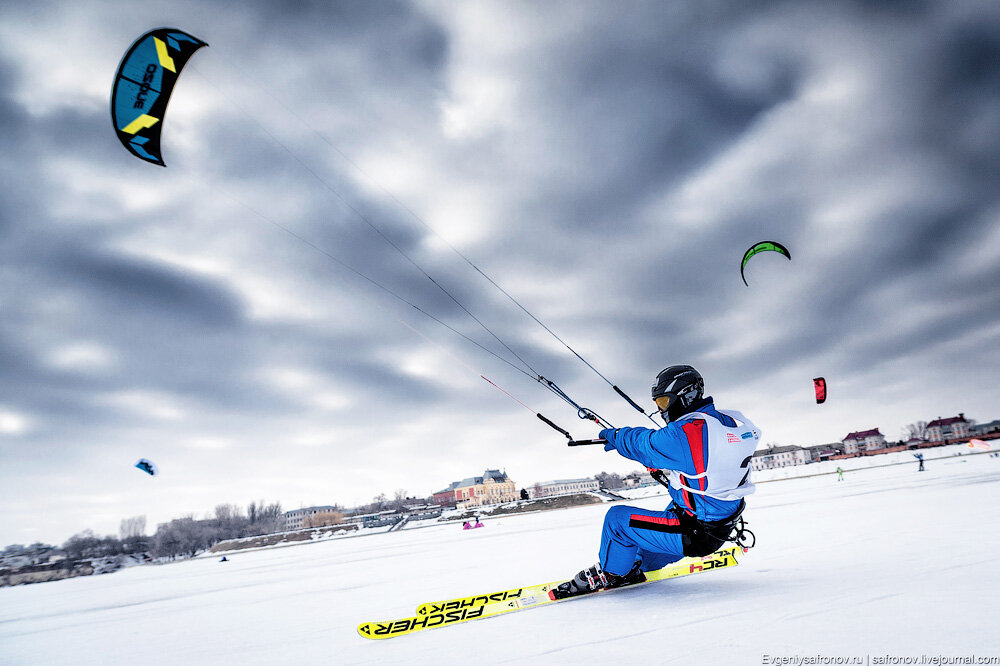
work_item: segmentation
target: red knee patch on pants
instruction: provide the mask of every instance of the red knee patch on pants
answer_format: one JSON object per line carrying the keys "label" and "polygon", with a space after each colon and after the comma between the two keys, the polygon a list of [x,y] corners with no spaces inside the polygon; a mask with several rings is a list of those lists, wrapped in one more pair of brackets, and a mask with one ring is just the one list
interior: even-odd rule
{"label": "red knee patch on pants", "polygon": [[641,514],[631,514],[629,520],[629,526],[634,528],[645,529],[668,533],[677,533],[681,532],[679,519],[675,517],[667,517],[649,516]]}

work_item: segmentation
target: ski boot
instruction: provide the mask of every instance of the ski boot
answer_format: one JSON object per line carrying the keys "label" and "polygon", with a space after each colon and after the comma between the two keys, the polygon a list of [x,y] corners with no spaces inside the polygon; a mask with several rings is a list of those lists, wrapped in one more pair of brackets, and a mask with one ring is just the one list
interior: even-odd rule
{"label": "ski boot", "polygon": [[550,592],[552,599],[561,599],[595,592],[604,589],[611,589],[646,581],[646,577],[641,570],[641,562],[637,561],[629,572],[622,576],[603,571],[600,562],[581,571],[571,580],[561,584]]}

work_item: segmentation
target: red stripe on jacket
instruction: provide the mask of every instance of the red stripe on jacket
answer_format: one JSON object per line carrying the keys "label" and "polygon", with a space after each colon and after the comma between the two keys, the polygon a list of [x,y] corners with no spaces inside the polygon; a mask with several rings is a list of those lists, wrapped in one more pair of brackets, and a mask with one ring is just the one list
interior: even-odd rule
{"label": "red stripe on jacket", "polygon": [[[707,452],[705,451],[704,428],[705,424],[704,420],[698,419],[683,424],[682,429],[687,438],[695,469],[695,475],[699,475],[704,473],[706,469],[707,459]],[[707,481],[705,477],[697,478],[699,490],[705,491]]]}

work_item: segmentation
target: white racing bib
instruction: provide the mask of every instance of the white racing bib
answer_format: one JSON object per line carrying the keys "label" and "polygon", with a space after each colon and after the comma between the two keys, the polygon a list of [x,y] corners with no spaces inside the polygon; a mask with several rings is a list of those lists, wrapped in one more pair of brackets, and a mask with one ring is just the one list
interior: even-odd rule
{"label": "white racing bib", "polygon": [[[681,418],[680,425],[691,421],[702,420],[707,431],[706,443],[707,453],[707,464],[701,473],[690,475],[668,469],[670,487],[721,500],[737,500],[755,492],[755,486],[750,480],[750,460],[760,441],[761,431],[739,411],[717,410],[737,421],[735,427],[724,426],[719,420],[701,412],[694,412]],[[697,467],[702,451],[692,451]],[[701,447],[701,443],[691,445]]]}

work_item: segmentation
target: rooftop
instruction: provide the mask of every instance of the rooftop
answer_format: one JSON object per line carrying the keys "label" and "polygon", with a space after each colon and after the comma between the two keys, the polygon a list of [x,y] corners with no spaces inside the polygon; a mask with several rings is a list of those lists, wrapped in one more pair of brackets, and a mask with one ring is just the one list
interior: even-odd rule
{"label": "rooftop", "polygon": [[487,469],[482,476],[468,477],[460,481],[453,482],[447,487],[434,494],[452,491],[458,488],[469,487],[483,484],[487,479],[499,483],[510,481],[505,471]]}
{"label": "rooftop", "polygon": [[967,421],[964,416],[964,413],[960,413],[957,417],[943,418],[945,419],[939,418],[932,421],[927,424],[927,428],[951,425],[957,423],[963,423]]}
{"label": "rooftop", "polygon": [[842,441],[853,439],[858,440],[863,439],[867,437],[874,436],[882,436],[878,428],[875,428],[870,430],[854,432],[849,433]]}
{"label": "rooftop", "polygon": [[326,505],[328,506],[317,506],[301,508],[285,512],[283,515],[286,516],[291,516],[299,513],[306,512],[331,511],[335,511],[338,510],[337,507]]}
{"label": "rooftop", "polygon": [[809,450],[816,450],[820,451],[831,450],[839,450],[844,448],[842,442],[833,442],[824,444],[812,445],[803,447],[804,449]]}
{"label": "rooftop", "polygon": [[784,446],[773,446],[766,449],[759,449],[754,452],[753,456],[756,457],[801,450],[804,448],[796,445],[795,445],[788,445]]}

